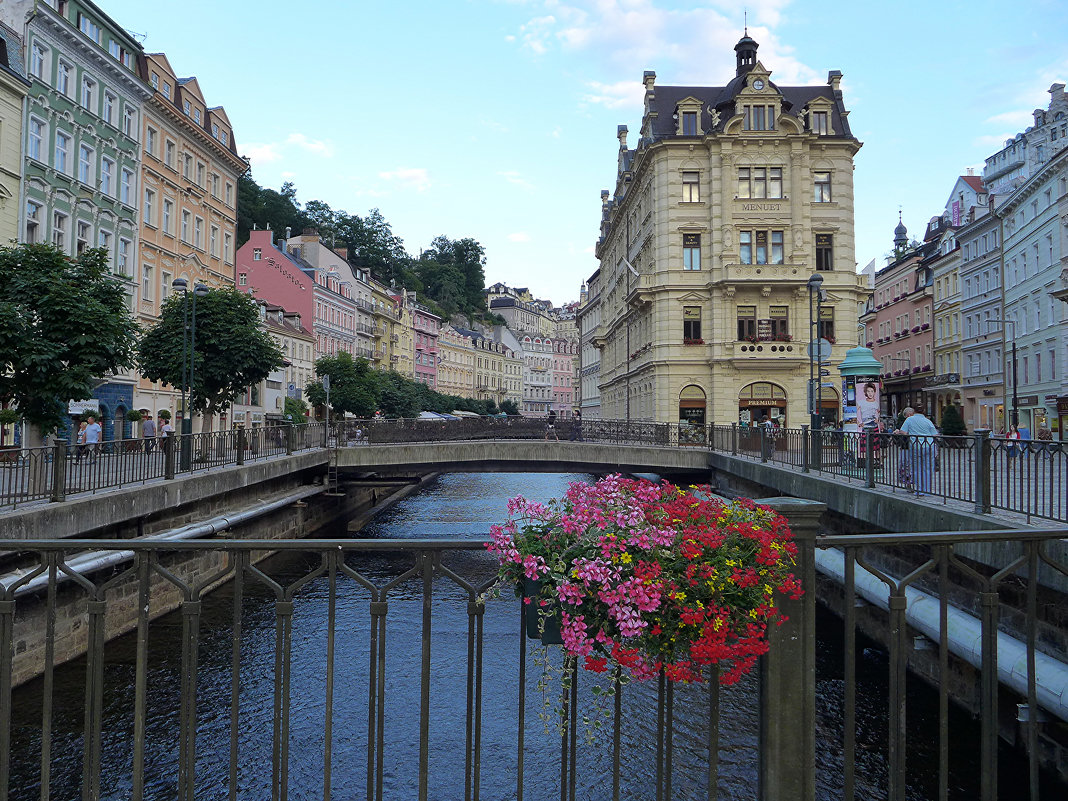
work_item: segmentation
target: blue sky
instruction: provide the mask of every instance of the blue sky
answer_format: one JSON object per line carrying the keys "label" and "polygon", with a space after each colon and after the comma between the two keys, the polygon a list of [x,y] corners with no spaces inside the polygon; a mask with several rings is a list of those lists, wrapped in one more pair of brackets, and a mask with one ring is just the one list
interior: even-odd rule
{"label": "blue sky", "polygon": [[[179,75],[196,75],[209,103],[227,107],[240,153],[251,157],[254,178],[273,189],[291,179],[301,201],[318,199],[357,215],[377,206],[413,255],[439,234],[479,239],[488,253],[487,282],[504,281],[560,303],[577,298],[580,283],[594,271],[601,188],[614,188],[617,124],[628,124],[633,147],[640,124],[642,71],[654,69],[660,85],[723,85],[734,73],[733,46],[742,33],[742,6],[735,2],[668,2],[664,0],[464,0],[319,3],[97,0],[151,52],[165,51]],[[760,43],[759,57],[779,84],[824,83],[829,69],[840,69],[853,133],[865,143],[856,160],[857,266],[888,253],[899,206],[913,235],[943,207],[957,175],[976,167],[1008,137],[1028,126],[1033,108],[1047,106],[1050,83],[1068,81],[1068,4],[1062,1],[842,3],[757,0],[748,4],[750,34]]]}

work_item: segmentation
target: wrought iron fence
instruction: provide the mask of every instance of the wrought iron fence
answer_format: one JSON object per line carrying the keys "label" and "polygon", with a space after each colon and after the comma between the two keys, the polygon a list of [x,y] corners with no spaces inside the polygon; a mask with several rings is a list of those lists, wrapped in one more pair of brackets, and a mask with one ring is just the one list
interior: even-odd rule
{"label": "wrought iron fence", "polygon": [[180,474],[274,457],[325,445],[325,425],[317,423],[297,425],[270,425],[256,428],[206,432],[147,439],[122,439],[79,445],[56,439],[54,445],[3,451],[0,461],[0,507],[41,500],[63,501],[69,495],[172,478]]}
{"label": "wrought iron fence", "polygon": [[[677,690],[662,680],[644,707],[632,690],[616,685],[606,721],[607,750],[599,767],[583,757],[576,713],[546,737],[539,722],[520,603],[483,597],[495,577],[495,562],[472,540],[36,541],[15,572],[0,577],[0,801],[16,792],[11,777],[48,791],[77,784],[86,798],[99,798],[102,785],[127,788],[132,798],[195,798],[209,785],[221,797],[332,797],[332,786],[349,797],[465,798],[545,796],[547,774],[560,798],[718,798],[720,692],[715,682],[701,692]],[[1026,772],[1033,799],[1058,797],[1038,769],[1043,716],[1068,716],[1050,680],[1067,657],[1045,633],[1056,624],[1056,607],[1037,600],[1068,575],[1062,530],[799,537],[798,569],[807,593],[777,632],[760,670],[760,775],[765,791],[805,801],[822,797],[947,797],[951,775],[977,784],[971,797],[994,801],[999,772],[998,721],[1013,703],[1027,704],[1015,733],[1029,746]],[[814,616],[815,570],[832,579],[843,616],[844,654],[839,696],[815,698]],[[884,632],[886,683],[885,714],[857,717],[859,634]],[[969,661],[982,674],[972,711],[980,718],[979,736],[969,719],[955,730],[947,688],[959,682]],[[911,718],[905,671],[920,660],[939,694],[935,720]],[[80,728],[71,732],[72,690],[59,690],[59,663],[85,651]],[[937,775],[919,777],[905,755],[921,735],[937,742]],[[976,544],[999,546],[1007,561],[998,571],[982,569],[965,551]],[[635,753],[624,732],[639,726],[655,732],[653,753]],[[486,671],[502,671],[516,682],[504,698],[488,695]],[[395,666],[396,649],[409,645],[418,671],[412,675]],[[578,709],[578,680],[554,701],[562,709]],[[35,720],[37,741],[12,739],[13,726]],[[105,648],[105,637],[126,627],[134,634],[121,648]],[[816,760],[813,731],[818,724],[833,731]],[[105,557],[78,569],[73,556],[90,549]],[[227,678],[220,686],[203,681],[206,662]],[[698,724],[675,725],[685,706],[696,707]],[[13,687],[33,673],[42,676],[25,697]],[[976,769],[953,762],[969,749],[980,754]],[[486,710],[502,711],[512,725],[488,724]],[[152,624],[171,608],[181,616],[178,623]],[[0,552],[11,554],[26,543],[0,540]],[[963,618],[970,618],[975,635],[959,636]],[[305,658],[310,648],[321,656],[315,668]],[[268,743],[252,743],[251,732],[262,732]]]}

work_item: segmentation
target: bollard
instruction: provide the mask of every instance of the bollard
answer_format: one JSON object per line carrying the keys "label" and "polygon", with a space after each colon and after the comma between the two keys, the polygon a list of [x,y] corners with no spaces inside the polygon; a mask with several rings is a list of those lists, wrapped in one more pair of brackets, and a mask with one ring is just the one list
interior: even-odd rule
{"label": "bollard", "polygon": [[802,473],[810,473],[810,447],[809,434],[810,424],[802,424]]}
{"label": "bollard", "polygon": [[65,439],[56,436],[53,440],[53,474],[51,502],[61,502],[65,500],[66,488],[66,477],[67,443]]}
{"label": "bollard", "polygon": [[776,599],[787,620],[782,626],[770,626],[768,633],[769,651],[760,659],[759,740],[759,798],[763,801],[812,801],[815,797],[815,638],[816,597],[815,546],[821,517],[827,505],[809,499],[781,498],[759,499],[760,504],[770,507],[787,519],[798,548],[795,575],[800,579],[804,593],[797,601],[780,595]]}
{"label": "bollard", "polygon": [[169,480],[173,480],[175,476],[176,461],[175,456],[175,434],[170,431],[164,438],[161,444],[164,451],[164,459],[165,479]]}
{"label": "bollard", "polygon": [[286,454],[291,456],[294,451],[294,439],[295,431],[293,426],[290,425],[286,427],[285,437],[286,445]]}
{"label": "bollard", "polygon": [[976,429],[975,434],[974,482],[975,486],[975,513],[980,514],[989,514],[991,510],[991,450],[990,429]]}
{"label": "bollard", "polygon": [[875,435],[876,429],[874,425],[870,423],[865,426],[865,457],[866,479],[866,486],[870,489],[875,488],[875,461],[874,457]]}
{"label": "bollard", "polygon": [[236,465],[243,465],[245,462],[245,453],[247,448],[246,437],[246,433],[243,426],[237,429],[237,448]]}

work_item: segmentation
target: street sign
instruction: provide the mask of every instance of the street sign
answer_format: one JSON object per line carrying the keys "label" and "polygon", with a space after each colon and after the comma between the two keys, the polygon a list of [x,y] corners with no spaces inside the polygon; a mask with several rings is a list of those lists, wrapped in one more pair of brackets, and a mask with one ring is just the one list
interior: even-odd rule
{"label": "street sign", "polygon": [[826,369],[820,369],[819,373],[820,377],[826,377],[830,375],[830,371]]}
{"label": "street sign", "polygon": [[322,381],[322,385],[324,392],[328,394],[330,391],[330,377],[328,374],[323,376]]}
{"label": "street sign", "polygon": [[807,353],[810,359],[817,359],[821,363],[829,359],[831,355],[831,343],[825,339],[820,339],[818,343],[810,342],[807,347]]}

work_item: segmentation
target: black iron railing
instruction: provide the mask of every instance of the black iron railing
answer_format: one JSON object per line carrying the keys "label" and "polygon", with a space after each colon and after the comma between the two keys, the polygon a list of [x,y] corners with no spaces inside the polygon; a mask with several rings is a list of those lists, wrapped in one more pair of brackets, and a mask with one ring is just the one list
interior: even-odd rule
{"label": "black iron railing", "polygon": [[[496,565],[478,540],[152,541],[37,541],[28,555],[12,556],[25,542],[0,541],[8,563],[19,567],[0,579],[0,801],[7,801],[27,786],[77,783],[86,798],[98,798],[103,785],[128,788],[130,797],[194,799],[207,786],[220,797],[332,797],[415,798],[718,798],[720,693],[716,685],[696,693],[661,682],[651,694],[616,685],[604,732],[610,743],[599,766],[583,758],[579,714],[546,734],[539,719],[520,604],[509,596],[485,599]],[[1063,721],[1067,702],[1055,692],[1067,656],[1045,634],[1058,623],[1051,589],[1068,575],[1061,530],[814,537],[819,504],[806,524],[794,521],[806,598],[784,604],[791,620],[775,631],[760,670],[758,761],[764,797],[812,801],[819,786],[821,797],[947,798],[949,783],[974,782],[974,797],[994,801],[999,771],[998,722],[1017,701],[1028,711],[1014,732],[1029,747],[1026,773],[1032,799],[1044,798],[1039,763],[1043,718]],[[819,570],[842,608],[845,643],[840,696],[815,698],[815,572]],[[881,641],[887,653],[885,715],[876,720],[857,717],[858,629]],[[956,764],[952,743],[975,735],[969,720],[957,731],[951,723],[949,689],[979,675],[973,698],[980,729],[969,764]],[[912,718],[904,681],[910,664],[919,666],[939,688],[938,714],[932,721]],[[67,731],[75,698],[58,665],[84,652],[79,732]],[[937,776],[920,779],[909,769],[910,747],[922,737],[937,743]],[[858,729],[871,738],[875,728],[880,751],[858,774]],[[997,570],[981,568],[967,549],[986,546],[1008,555]],[[626,733],[644,727],[655,733],[650,751],[635,753]],[[561,709],[578,708],[579,681],[556,697]],[[832,732],[817,761],[813,745],[817,724]],[[507,675],[503,695],[490,695],[490,671]],[[123,629],[134,635],[113,652],[104,639]],[[15,728],[35,727],[37,741],[19,743]],[[974,639],[959,637],[962,616],[973,620]],[[410,671],[396,661],[403,647],[413,653]],[[58,767],[75,752],[82,768]],[[171,609],[178,621],[152,623]],[[210,670],[224,675],[221,683],[206,680]]]}

